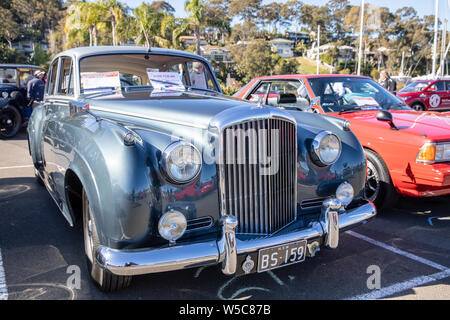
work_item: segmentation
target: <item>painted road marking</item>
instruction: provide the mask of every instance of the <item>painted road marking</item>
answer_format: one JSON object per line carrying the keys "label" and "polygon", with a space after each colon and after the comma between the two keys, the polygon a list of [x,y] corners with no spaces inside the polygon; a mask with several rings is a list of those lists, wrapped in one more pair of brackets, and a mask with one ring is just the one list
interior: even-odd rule
{"label": "painted road marking", "polygon": [[442,271],[448,270],[448,268],[439,264],[433,262],[429,260],[419,257],[415,255],[399,249],[373,239],[355,232],[353,231],[346,231],[345,233],[355,237],[363,240],[380,247],[390,251],[421,263]]}
{"label": "painted road marking", "polygon": [[420,286],[436,281],[444,279],[450,277],[450,269],[443,270],[444,271],[430,275],[424,276],[420,276],[403,282],[397,283],[387,287],[364,294],[359,295],[349,298],[344,300],[359,300],[378,299],[383,298],[408,290],[412,289],[418,286]]}
{"label": "painted road marking", "polygon": [[433,226],[432,220],[434,219],[442,221],[449,220],[450,220],[450,217],[441,217],[436,216],[428,218],[428,221],[431,226]]}
{"label": "painted road marking", "polygon": [[385,249],[413,260],[442,271],[434,274],[421,276],[385,287],[378,290],[373,290],[371,292],[344,299],[345,300],[357,300],[378,299],[386,297],[423,285],[450,277],[450,269],[441,265],[402,250],[393,247],[381,242],[360,234],[353,231],[346,231],[346,233],[350,235]]}
{"label": "painted road marking", "polygon": [[6,276],[4,271],[2,258],[1,249],[0,250],[0,300],[8,300],[8,294],[6,282]]}
{"label": "painted road marking", "polygon": [[12,169],[25,168],[34,167],[34,165],[23,165],[21,166],[16,166],[4,167],[0,167],[0,170]]}

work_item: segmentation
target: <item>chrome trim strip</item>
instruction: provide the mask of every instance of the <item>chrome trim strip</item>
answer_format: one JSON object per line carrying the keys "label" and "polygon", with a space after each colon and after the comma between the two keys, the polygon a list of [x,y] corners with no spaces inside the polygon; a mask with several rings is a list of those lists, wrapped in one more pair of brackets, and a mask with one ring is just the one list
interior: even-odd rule
{"label": "chrome trim strip", "polygon": [[207,129],[207,127],[205,126],[198,125],[194,123],[190,122],[176,121],[172,121],[165,119],[167,118],[148,117],[138,113],[126,112],[121,112],[105,108],[98,107],[94,105],[90,107],[90,110],[97,111],[126,116],[138,118],[155,121],[169,123],[187,126],[202,129]]}
{"label": "chrome trim strip", "polygon": [[[245,241],[233,238],[233,217],[229,216],[222,220],[224,233],[218,241],[208,241],[200,243],[180,244],[168,247],[155,249],[118,250],[100,246],[96,253],[97,262],[104,268],[118,275],[137,275],[185,269],[222,263],[222,271],[229,272],[237,269],[235,255],[250,253],[260,249],[300,240],[314,239],[325,236],[325,221],[320,220],[312,224],[307,228],[287,233]],[[365,222],[376,216],[376,207],[369,202],[359,207],[339,214],[339,230]],[[233,241],[235,239],[235,247]]]}

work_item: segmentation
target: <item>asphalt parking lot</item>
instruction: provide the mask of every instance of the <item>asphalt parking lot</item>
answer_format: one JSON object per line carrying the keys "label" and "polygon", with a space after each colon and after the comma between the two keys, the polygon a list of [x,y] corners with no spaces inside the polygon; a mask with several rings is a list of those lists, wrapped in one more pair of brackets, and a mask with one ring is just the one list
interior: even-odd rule
{"label": "asphalt parking lot", "polygon": [[[130,287],[120,292],[107,294],[101,292],[90,282],[84,262],[82,228],[70,228],[47,192],[35,179],[27,145],[25,129],[18,136],[11,140],[0,140],[0,299],[224,299],[268,299],[272,300],[313,299],[450,299],[450,197],[443,197],[426,200],[403,198],[396,207],[384,212],[369,223],[342,234],[339,248],[335,250],[322,249],[315,257],[302,263],[263,273],[242,277],[226,277],[215,267],[201,268],[135,277]],[[80,289],[68,288],[67,282],[75,265],[81,269]],[[377,278],[378,270],[381,289],[373,288]]]}

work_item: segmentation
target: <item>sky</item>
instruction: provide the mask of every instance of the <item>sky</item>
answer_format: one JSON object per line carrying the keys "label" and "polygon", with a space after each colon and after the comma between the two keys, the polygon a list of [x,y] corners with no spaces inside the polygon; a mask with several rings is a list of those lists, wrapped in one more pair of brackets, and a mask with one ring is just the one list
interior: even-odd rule
{"label": "sky", "polygon": [[[430,15],[434,15],[434,6],[435,0],[366,0],[364,2],[383,7],[387,7],[392,11],[402,7],[409,6],[414,7],[418,13],[419,16]],[[184,10],[184,6],[185,0],[167,0],[176,10],[175,16],[180,17],[186,17],[186,14]],[[439,17],[443,19],[446,17],[450,20],[449,0],[439,0],[440,4]],[[302,3],[314,5],[324,5],[328,0],[302,0]],[[144,1],[141,0],[121,0],[126,3],[132,8],[136,7]],[[263,3],[278,2],[282,3],[288,0],[281,0],[277,1],[273,0],[263,0]],[[351,5],[361,5],[361,0],[350,0]],[[151,0],[147,0],[147,2],[151,2]]]}

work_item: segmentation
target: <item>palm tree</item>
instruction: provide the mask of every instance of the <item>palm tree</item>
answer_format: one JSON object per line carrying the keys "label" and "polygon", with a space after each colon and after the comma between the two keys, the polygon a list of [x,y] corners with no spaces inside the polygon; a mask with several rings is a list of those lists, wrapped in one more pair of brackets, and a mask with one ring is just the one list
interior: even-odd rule
{"label": "palm tree", "polygon": [[156,38],[159,34],[161,21],[164,16],[164,13],[154,11],[150,5],[146,3],[143,3],[133,11],[134,15],[136,19],[135,21],[137,33],[136,42],[139,44],[145,43],[148,48],[153,44],[157,44]]}
{"label": "palm tree", "polygon": [[104,9],[107,13],[107,15],[111,22],[112,36],[112,42],[114,46],[118,45],[118,41],[117,26],[121,21],[123,19],[124,13],[124,8],[122,4],[116,0],[102,0],[101,5],[103,5]]}
{"label": "palm tree", "polygon": [[196,54],[200,55],[201,53],[200,46],[201,40],[200,38],[202,29],[204,28],[207,23],[207,20],[205,6],[203,0],[189,0],[185,2],[185,9],[189,14],[186,22],[190,25],[194,32],[196,39]]}

